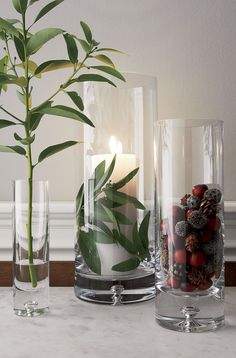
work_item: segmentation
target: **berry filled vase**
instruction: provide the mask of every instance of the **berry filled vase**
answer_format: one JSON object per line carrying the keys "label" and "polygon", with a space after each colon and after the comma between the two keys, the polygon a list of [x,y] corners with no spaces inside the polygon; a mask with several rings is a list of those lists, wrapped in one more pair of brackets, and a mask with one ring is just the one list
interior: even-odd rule
{"label": "berry filled vase", "polygon": [[85,110],[96,126],[88,130],[84,127],[84,183],[79,190],[76,203],[77,231],[75,269],[75,293],[78,298],[88,301],[111,304],[127,303],[143,301],[154,297],[154,247],[155,243],[153,225],[154,201],[153,139],[153,123],[156,115],[155,110],[156,93],[155,88],[155,78],[133,74],[125,74],[126,83],[119,83],[116,88],[103,84],[87,83],[82,87]]}
{"label": "berry filled vase", "polygon": [[158,122],[156,135],[157,143],[157,185],[159,221],[156,257],[157,296],[156,303],[156,319],[160,325],[170,329],[185,332],[199,332],[216,329],[224,324],[224,284],[223,251],[224,228],[223,213],[223,125],[221,121],[174,120],[164,120]]}

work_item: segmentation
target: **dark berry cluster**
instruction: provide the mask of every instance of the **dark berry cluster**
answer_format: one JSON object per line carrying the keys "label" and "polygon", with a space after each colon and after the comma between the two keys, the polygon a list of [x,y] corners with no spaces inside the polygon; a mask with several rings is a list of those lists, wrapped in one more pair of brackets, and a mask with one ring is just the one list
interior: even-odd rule
{"label": "dark berry cluster", "polygon": [[168,217],[162,220],[160,227],[162,241],[161,250],[161,263],[166,273],[166,281],[167,285],[175,289],[180,289],[186,292],[190,292],[196,290],[205,290],[211,287],[213,279],[219,277],[222,268],[223,244],[221,222],[218,215],[221,210],[221,206],[222,192],[217,188],[209,188],[204,183],[193,186],[191,194],[185,194],[180,200],[180,205],[175,205],[168,211]]}

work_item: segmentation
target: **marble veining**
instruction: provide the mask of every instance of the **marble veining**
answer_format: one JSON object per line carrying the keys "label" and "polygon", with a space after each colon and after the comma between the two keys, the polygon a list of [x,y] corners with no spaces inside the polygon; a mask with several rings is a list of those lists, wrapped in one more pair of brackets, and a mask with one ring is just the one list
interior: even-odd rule
{"label": "marble veining", "polygon": [[198,357],[206,358],[219,357],[232,358],[236,356],[236,288],[226,288],[226,327],[215,332],[195,334],[186,334],[169,331],[158,326],[154,319],[154,302],[150,301],[146,303],[115,307],[82,302],[75,297],[72,288],[51,288],[50,312],[47,316],[31,318],[22,318],[14,315],[12,309],[12,299],[11,288],[0,288],[0,358],[109,358],[116,358],[120,357],[131,358],[137,358],[141,357],[148,358],[193,358]]}

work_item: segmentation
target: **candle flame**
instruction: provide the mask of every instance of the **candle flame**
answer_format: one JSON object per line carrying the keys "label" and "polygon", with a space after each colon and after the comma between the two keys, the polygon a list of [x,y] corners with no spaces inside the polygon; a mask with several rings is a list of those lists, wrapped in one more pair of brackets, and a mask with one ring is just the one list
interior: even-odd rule
{"label": "candle flame", "polygon": [[112,154],[118,154],[122,153],[122,144],[119,140],[118,142],[115,136],[111,136],[109,142],[109,147]]}

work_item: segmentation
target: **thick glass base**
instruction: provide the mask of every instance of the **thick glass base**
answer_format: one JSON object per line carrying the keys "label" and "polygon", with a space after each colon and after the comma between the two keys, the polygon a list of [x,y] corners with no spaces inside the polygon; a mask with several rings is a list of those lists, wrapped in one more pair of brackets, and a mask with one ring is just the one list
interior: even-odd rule
{"label": "thick glass base", "polygon": [[121,278],[115,278],[111,279],[105,278],[92,278],[87,275],[83,275],[77,274],[74,289],[76,297],[83,300],[90,302],[105,304],[115,305],[133,303],[142,302],[151,299],[155,297],[154,279],[154,272],[143,277],[136,277],[129,276]]}
{"label": "thick glass base", "polygon": [[219,289],[214,288],[214,290],[207,291],[201,295],[192,293],[181,295],[168,292],[159,291],[156,298],[156,320],[158,324],[165,328],[176,331],[189,333],[196,332],[213,331],[223,326],[224,326],[224,312],[223,289],[219,288]]}
{"label": "thick glass base", "polygon": [[25,309],[14,309],[14,313],[18,316],[25,317],[34,317],[47,314],[49,311],[49,307],[37,309],[36,307],[35,309],[35,302],[29,302],[26,304],[27,308]]}

